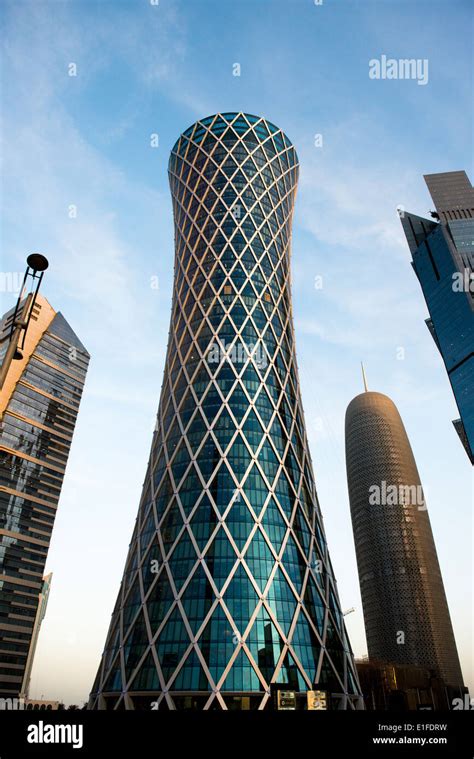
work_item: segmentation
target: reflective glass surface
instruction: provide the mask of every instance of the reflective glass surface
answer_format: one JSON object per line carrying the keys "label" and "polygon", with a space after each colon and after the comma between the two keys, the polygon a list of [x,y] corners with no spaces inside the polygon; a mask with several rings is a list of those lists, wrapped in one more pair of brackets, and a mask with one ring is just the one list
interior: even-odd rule
{"label": "reflective glass surface", "polygon": [[[222,114],[198,122],[183,133],[172,150],[169,171],[175,223],[175,274],[169,344],[162,393],[144,489],[120,593],[106,644],[107,658],[96,679],[90,704],[103,707],[102,697],[114,699],[118,709],[124,692],[128,708],[147,689],[171,708],[184,708],[180,694],[187,690],[206,694],[202,708],[229,708],[224,693],[260,694],[260,709],[268,703],[271,683],[285,683],[302,693],[318,684],[321,671],[337,695],[357,695],[357,685],[348,678],[353,655],[344,646],[340,611],[316,494],[300,398],[290,295],[290,234],[299,163],[290,140],[274,124],[248,114]],[[140,627],[136,672],[128,674],[120,652],[121,638],[132,647]],[[155,662],[158,686],[135,682],[143,667]],[[330,642],[334,657],[325,654],[327,628],[334,631]],[[156,573],[151,577],[150,565],[154,560]],[[141,650],[144,636],[149,650]]]}

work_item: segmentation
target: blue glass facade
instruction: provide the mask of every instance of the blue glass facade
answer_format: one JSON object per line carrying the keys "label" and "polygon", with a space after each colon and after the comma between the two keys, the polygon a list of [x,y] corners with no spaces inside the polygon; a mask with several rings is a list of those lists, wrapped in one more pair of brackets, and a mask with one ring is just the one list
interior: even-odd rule
{"label": "blue glass facade", "polygon": [[203,119],[186,130],[172,149],[169,170],[175,225],[175,274],[169,345],[158,416],[142,498],[122,582],[90,704],[96,708],[148,708],[171,709],[262,709],[269,705],[271,685],[280,684],[299,693],[303,707],[308,689],[328,690],[332,706],[354,707],[359,699],[357,676],[341,612],[318,503],[305,429],[296,362],[290,290],[290,239],[299,162],[291,142],[276,126],[254,115],[227,113]]}
{"label": "blue glass facade", "polygon": [[[470,459],[474,465],[474,263],[474,211],[472,198],[467,195],[467,202],[454,204],[451,211],[446,210],[449,203],[449,193],[445,191],[443,208],[437,207],[442,220],[438,223],[405,213],[402,222],[413,257],[413,266],[421,285],[430,316],[427,324],[444,360],[461,418],[454,423]],[[442,186],[442,178],[449,175],[435,175],[437,186]],[[452,172],[456,175],[464,173]]]}

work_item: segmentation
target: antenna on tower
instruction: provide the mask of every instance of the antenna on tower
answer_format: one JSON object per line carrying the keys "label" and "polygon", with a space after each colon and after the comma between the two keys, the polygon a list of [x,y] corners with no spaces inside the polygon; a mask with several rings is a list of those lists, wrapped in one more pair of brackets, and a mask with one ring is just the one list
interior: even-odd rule
{"label": "antenna on tower", "polygon": [[364,367],[363,362],[361,362],[362,374],[365,392],[368,392],[367,380],[366,378],[365,371]]}

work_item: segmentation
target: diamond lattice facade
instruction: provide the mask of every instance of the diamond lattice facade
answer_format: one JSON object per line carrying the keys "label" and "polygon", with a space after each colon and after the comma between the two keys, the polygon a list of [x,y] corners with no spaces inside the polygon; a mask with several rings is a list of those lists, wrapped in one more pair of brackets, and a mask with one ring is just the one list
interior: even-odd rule
{"label": "diamond lattice facade", "polygon": [[264,708],[271,703],[272,683],[298,692],[301,706],[313,687],[328,691],[332,708],[351,708],[360,702],[357,676],[343,620],[316,493],[303,416],[296,363],[290,288],[290,232],[298,172],[297,154],[287,137],[275,126],[256,116],[228,112],[198,121],[181,136],[171,152],[169,174],[174,209],[176,256],[171,324],[164,380],[147,473],[122,582],[90,701],[91,708],[122,708],[195,709]]}

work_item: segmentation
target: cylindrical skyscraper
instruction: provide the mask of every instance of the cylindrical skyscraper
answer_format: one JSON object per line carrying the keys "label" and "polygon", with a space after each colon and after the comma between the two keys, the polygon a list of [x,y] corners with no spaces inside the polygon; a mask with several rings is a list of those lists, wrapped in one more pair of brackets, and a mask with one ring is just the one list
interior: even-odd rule
{"label": "cylindrical skyscraper", "polygon": [[352,400],[347,409],[345,426],[347,478],[369,657],[395,663],[418,665],[434,670],[448,684],[459,688],[463,683],[459,660],[429,518],[413,453],[399,412],[390,398],[380,393],[366,391]]}
{"label": "cylindrical skyscraper", "polygon": [[186,130],[172,149],[169,172],[174,211],[176,252],[172,312],[165,374],[147,474],[125,571],[90,703],[95,708],[167,709],[262,709],[269,704],[272,683],[296,692],[296,703],[306,705],[306,690],[327,690],[331,708],[353,707],[360,701],[357,676],[344,625],[319,510],[304,423],[296,364],[290,288],[290,232],[298,172],[297,154],[287,137],[274,125],[258,117],[240,113],[225,113],[203,119]]}

